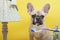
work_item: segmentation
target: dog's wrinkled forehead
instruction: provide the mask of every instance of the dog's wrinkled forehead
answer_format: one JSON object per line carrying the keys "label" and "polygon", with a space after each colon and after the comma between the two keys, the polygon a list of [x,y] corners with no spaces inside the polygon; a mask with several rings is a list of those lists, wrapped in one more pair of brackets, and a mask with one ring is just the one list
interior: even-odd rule
{"label": "dog's wrinkled forehead", "polygon": [[36,14],[37,15],[44,15],[45,17],[46,13],[45,15],[44,11],[39,10],[35,10],[31,12],[32,15]]}

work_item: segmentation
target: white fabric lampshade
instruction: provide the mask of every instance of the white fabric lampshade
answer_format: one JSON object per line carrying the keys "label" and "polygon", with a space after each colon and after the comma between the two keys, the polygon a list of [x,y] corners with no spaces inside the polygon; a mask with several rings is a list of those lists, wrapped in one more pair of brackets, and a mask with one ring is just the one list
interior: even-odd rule
{"label": "white fabric lampshade", "polygon": [[14,7],[10,7],[10,5],[16,5],[16,0],[8,1],[10,0],[0,0],[0,22],[9,22],[13,21],[11,22],[20,21],[20,15],[19,17],[18,12],[15,7],[13,8]]}

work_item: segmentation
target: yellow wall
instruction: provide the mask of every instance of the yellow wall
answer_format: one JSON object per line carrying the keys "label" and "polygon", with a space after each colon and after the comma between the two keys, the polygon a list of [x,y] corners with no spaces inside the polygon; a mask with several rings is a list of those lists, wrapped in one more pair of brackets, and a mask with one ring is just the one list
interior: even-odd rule
{"label": "yellow wall", "polygon": [[[27,12],[27,8],[26,7],[28,2],[31,2],[33,5],[35,9],[42,9],[43,7],[46,3],[50,3],[51,7],[49,12],[47,16],[46,15],[45,20],[46,26],[50,28],[50,27],[53,28],[57,23],[58,25],[59,26],[60,26],[60,0],[17,0],[17,4],[19,5],[17,5],[19,9],[19,15],[20,15],[22,20],[19,22],[9,22],[8,27],[8,32],[9,30],[8,35],[8,40],[28,40],[29,39],[28,34],[28,29],[30,22],[30,17],[28,13]],[[1,33],[2,29],[2,24],[0,22],[0,40],[2,40],[2,31]],[[59,27],[59,28],[60,28],[60,27]]]}

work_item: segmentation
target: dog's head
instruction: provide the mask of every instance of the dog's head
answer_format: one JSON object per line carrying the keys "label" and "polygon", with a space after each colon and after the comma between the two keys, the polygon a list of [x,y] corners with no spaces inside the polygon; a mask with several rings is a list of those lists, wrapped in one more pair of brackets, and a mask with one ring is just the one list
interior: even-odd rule
{"label": "dog's head", "polygon": [[50,8],[50,4],[46,4],[43,8],[42,10],[34,10],[34,8],[32,4],[30,3],[28,3],[27,6],[28,12],[32,17],[34,22],[33,23],[37,22],[38,23],[43,24],[43,20],[46,15],[48,12]]}

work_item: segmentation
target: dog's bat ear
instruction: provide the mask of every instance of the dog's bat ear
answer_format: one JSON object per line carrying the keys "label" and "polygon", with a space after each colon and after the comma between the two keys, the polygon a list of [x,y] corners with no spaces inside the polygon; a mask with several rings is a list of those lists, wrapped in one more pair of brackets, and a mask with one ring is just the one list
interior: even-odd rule
{"label": "dog's bat ear", "polygon": [[34,9],[33,5],[30,3],[27,4],[27,9],[30,14]]}
{"label": "dog's bat ear", "polygon": [[43,8],[44,13],[48,13],[48,12],[50,8],[50,4],[48,2]]}

